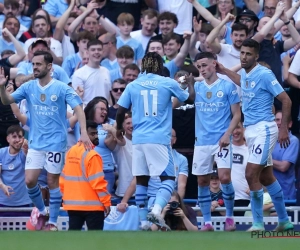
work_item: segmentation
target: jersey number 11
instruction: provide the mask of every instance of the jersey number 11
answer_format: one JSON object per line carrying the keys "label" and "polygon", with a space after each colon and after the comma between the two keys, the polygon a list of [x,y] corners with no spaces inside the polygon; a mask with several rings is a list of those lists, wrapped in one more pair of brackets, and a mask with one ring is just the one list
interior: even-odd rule
{"label": "jersey number 11", "polygon": [[[157,116],[157,108],[158,102],[157,104],[158,96],[158,91],[156,90],[150,90],[150,95],[152,95],[152,116]],[[147,90],[141,90],[141,95],[143,96],[144,102],[144,115],[146,116],[150,116],[149,113],[149,106],[148,99],[149,91]]]}

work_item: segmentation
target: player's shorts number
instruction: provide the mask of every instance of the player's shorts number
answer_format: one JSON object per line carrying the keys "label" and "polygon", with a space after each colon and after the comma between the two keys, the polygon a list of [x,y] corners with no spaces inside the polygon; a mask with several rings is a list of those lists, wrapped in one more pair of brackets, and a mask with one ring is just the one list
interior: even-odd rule
{"label": "player's shorts number", "polygon": [[[157,109],[158,91],[156,90],[150,90],[150,95],[152,95],[152,111],[151,115],[153,116],[157,116]],[[149,91],[147,90],[141,90],[141,95],[143,96],[144,102],[144,112],[145,116],[150,116],[149,111],[149,105],[148,101]]]}
{"label": "player's shorts number", "polygon": [[57,153],[49,152],[49,154],[48,161],[51,162],[60,163],[61,161],[61,153]]}
{"label": "player's shorts number", "polygon": [[218,157],[220,158],[224,157],[222,158],[226,158],[229,152],[229,149],[225,148],[223,148],[222,151],[218,152]]}
{"label": "player's shorts number", "polygon": [[263,153],[262,152],[262,149],[259,147],[262,145],[258,144],[257,146],[255,145],[253,145],[252,149],[252,153],[259,154]]}

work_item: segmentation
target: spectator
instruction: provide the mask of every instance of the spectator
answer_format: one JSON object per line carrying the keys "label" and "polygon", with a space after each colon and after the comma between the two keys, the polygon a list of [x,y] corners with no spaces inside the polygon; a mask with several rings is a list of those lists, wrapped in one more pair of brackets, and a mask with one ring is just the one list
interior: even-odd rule
{"label": "spectator", "polygon": [[[241,23],[247,26],[248,30],[248,37],[246,38],[250,38],[254,36],[259,20],[255,13],[253,11],[246,9],[236,17],[236,23]],[[228,27],[228,28],[228,33],[230,32],[231,34],[230,27]]]}
{"label": "spectator", "polygon": [[[231,20],[234,20],[235,16],[228,14],[222,21],[219,25],[214,28],[212,32],[208,35],[206,41],[209,47],[213,53],[217,54],[217,58],[218,62],[224,65],[228,65],[225,67],[231,68],[235,66],[240,64],[240,51],[243,41],[247,38],[248,32],[247,26],[241,23],[236,23],[232,25],[231,32],[232,45],[219,43],[216,39],[220,31],[225,25],[225,24]],[[225,75],[219,77],[231,82],[232,82],[229,77],[223,76]]]}
{"label": "spectator", "polygon": [[119,66],[120,67],[110,71],[110,77],[111,81],[113,81],[119,78],[123,78],[124,68],[128,65],[133,63],[134,61],[134,53],[133,49],[129,46],[125,45],[118,49],[116,53],[117,61]]}
{"label": "spectator", "polygon": [[75,54],[75,50],[68,33],[68,29],[71,24],[78,16],[76,13],[72,12],[74,8],[75,4],[75,0],[72,0],[68,8],[64,14],[60,17],[56,25],[53,37],[55,39],[62,43],[63,55],[63,59],[66,59],[67,56]]}
{"label": "spectator", "polygon": [[[83,144],[82,143],[78,143],[69,150],[66,156],[66,163],[63,169],[60,179],[60,187],[63,199],[63,206],[66,211],[68,211],[69,221],[69,230],[81,230],[85,221],[89,230],[103,230],[104,222],[104,218],[110,213],[110,195],[107,191],[107,183],[103,176],[103,163],[101,157],[94,149],[87,152]],[[94,146],[98,146],[99,142],[97,128],[97,123],[88,120],[86,123],[87,132],[90,139]],[[76,175],[82,181],[71,181],[68,177],[74,178]]]}
{"label": "spectator", "polygon": [[85,30],[78,33],[76,42],[79,49],[80,50],[76,54],[72,54],[66,57],[63,62],[62,67],[71,79],[73,75],[76,67],[78,68],[83,67],[82,62],[84,55],[87,50],[87,43],[95,39],[93,34]]}
{"label": "spectator", "polygon": [[[8,30],[11,35],[15,37],[18,33],[20,26],[18,19],[12,16],[6,18],[3,23],[2,35],[0,38],[0,51],[6,50],[10,50],[14,51],[16,50],[15,45],[12,41],[10,36],[4,32]],[[23,47],[24,47],[24,44],[23,43],[18,41],[19,44]]]}
{"label": "spectator", "polygon": [[[299,153],[299,139],[293,135],[289,131],[289,135],[290,145],[286,148],[281,148],[279,142],[277,141],[274,149],[272,153],[273,163],[273,169],[274,175],[282,188],[283,194],[285,200],[296,199],[296,194],[295,181],[296,177],[295,172],[295,165],[297,161]],[[275,113],[275,121],[277,124],[279,130],[281,125],[282,119],[282,113],[280,110]],[[290,129],[293,121],[289,120],[288,127]]]}
{"label": "spectator", "polygon": [[141,21],[141,25],[143,27],[139,30],[134,31],[130,33],[131,37],[141,42],[142,45],[145,52],[148,43],[151,38],[151,37],[156,36],[156,33],[154,31],[156,30],[158,21],[157,19],[158,15],[157,11],[150,9],[146,10],[142,13]]}
{"label": "spectator", "polygon": [[[232,134],[232,150],[233,154],[231,174],[232,183],[235,191],[234,207],[245,207],[249,205],[250,201],[249,191],[248,193],[249,187],[245,175],[247,160],[249,156],[248,148],[245,143],[243,125],[240,121]],[[234,216],[244,216],[245,212],[241,211],[234,211]]]}
{"label": "spectator", "polygon": [[[170,228],[171,230],[178,231],[198,231],[198,225],[197,221],[196,214],[193,209],[188,206],[184,205],[184,203],[182,199],[176,191],[173,191],[172,195],[168,203],[164,208],[162,211],[161,216],[166,222],[166,223]],[[160,229],[156,224],[152,224],[151,229],[152,231],[156,231]]]}
{"label": "spectator", "polygon": [[18,39],[22,34],[22,33],[26,31],[28,28],[22,25],[22,19],[17,17],[20,5],[18,0],[5,0],[4,2],[4,6],[3,15],[0,15],[0,33],[2,30],[3,27],[4,29],[3,22],[6,18],[6,17],[10,17],[12,16],[18,18],[19,22],[19,30],[17,35],[16,36]]}
{"label": "spectator", "polygon": [[300,103],[299,97],[300,93],[300,81],[299,83],[300,72],[299,68],[300,62],[300,52],[297,52],[293,60],[289,69],[288,70],[288,77],[287,81],[290,88],[289,94],[292,101],[292,112],[291,110],[292,122],[293,122],[291,130],[293,134],[297,135],[300,133],[299,126],[300,124],[298,119]]}
{"label": "spectator", "polygon": [[[28,55],[28,61],[24,61],[19,64],[18,67],[16,81],[17,86],[19,86],[28,81],[31,80],[35,79],[33,70],[32,59],[35,52],[40,51],[46,51],[50,52],[50,50],[48,46],[48,42],[42,39],[38,39],[30,45]],[[52,72],[51,74],[53,78],[68,84],[72,81],[71,80],[63,69],[63,68],[58,65],[54,64],[52,64]]]}
{"label": "spectator", "polygon": [[109,100],[109,96],[110,98],[111,82],[109,72],[105,67],[100,66],[101,59],[103,46],[101,41],[97,40],[92,40],[87,43],[87,51],[89,58],[88,64],[77,70],[74,74],[72,80],[72,85],[75,90],[79,87],[83,89],[83,95],[82,99],[85,106],[95,97],[98,96],[102,96]]}
{"label": "spectator", "polygon": [[17,40],[16,41],[15,34],[17,33],[11,33],[15,30],[13,29],[8,29],[12,24],[10,23],[10,19],[13,23],[12,19],[13,20],[18,22],[18,20],[12,17],[11,18],[7,18],[4,23],[5,28],[2,31],[2,36],[0,36],[0,50],[1,52],[5,50],[17,51],[18,55],[24,56],[22,58],[22,60],[25,56],[24,55],[23,44]]}
{"label": "spectator", "polygon": [[112,88],[110,94],[111,92],[112,101],[113,105],[109,107],[109,118],[116,120],[116,114],[119,106],[117,103],[120,97],[125,89],[127,83],[126,82],[126,81],[120,78],[113,81]]}
{"label": "spectator", "polygon": [[19,19],[21,25],[22,25],[28,29],[29,29],[29,28],[31,24],[31,19],[27,13],[26,8],[27,10],[26,1],[28,0],[19,0],[19,9],[16,17]]}
{"label": "spectator", "polygon": [[[32,203],[28,195],[25,183],[25,162],[28,149],[28,145],[26,140],[24,138],[25,131],[18,125],[11,125],[7,130],[7,139],[9,146],[0,149],[0,189],[4,192],[0,192],[0,207],[30,207]],[[28,216],[28,212],[26,213],[7,213],[13,216]],[[0,212],[0,216],[5,216],[6,213]]]}
{"label": "spectator", "polygon": [[129,64],[126,66],[125,67],[123,71],[123,78],[126,82],[126,84],[128,84],[138,78],[139,73],[140,75],[140,70],[138,66],[135,64]]}
{"label": "spectator", "polygon": [[98,129],[99,144],[95,148],[96,152],[102,157],[103,165],[103,170],[105,178],[107,182],[107,189],[110,194],[114,194],[113,189],[115,182],[115,176],[114,172],[115,170],[114,161],[112,156],[112,152],[113,148],[111,146],[112,141],[107,141],[106,139],[108,132],[103,128],[103,124],[107,123],[113,125],[115,121],[108,117],[108,112],[109,108],[107,99],[98,96],[92,99],[87,105],[84,111],[86,116],[87,120],[92,120],[98,124],[97,131]]}
{"label": "spectator", "polygon": [[116,34],[117,38],[117,46],[116,44],[117,49],[125,45],[130,46],[134,51],[134,55],[135,55],[134,59],[137,64],[141,66],[141,61],[145,53],[142,44],[137,40],[131,37],[130,32],[131,34],[134,24],[134,19],[132,15],[128,13],[122,13],[118,16],[117,23],[117,27],[110,22],[109,20],[105,19],[102,17],[100,17],[100,24],[109,32],[113,34]]}
{"label": "spectator", "polygon": [[101,66],[106,67],[109,71],[111,70],[118,69],[119,67],[117,60],[116,54],[117,52],[116,43],[117,41],[115,35],[114,35],[110,33],[105,33],[99,37],[99,39],[103,44],[103,51],[102,56],[103,60],[101,62]]}
{"label": "spectator", "polygon": [[37,35],[35,36],[37,37],[28,39],[25,43],[25,52],[27,52],[28,54],[29,47],[31,44],[39,38],[43,39],[47,42],[50,49],[49,53],[50,52],[54,59],[54,63],[60,65],[62,64],[62,46],[60,42],[56,40],[51,37],[48,37],[48,33],[51,28],[50,24],[48,23],[46,18],[43,16],[37,16],[31,21],[33,22],[32,31]]}
{"label": "spectator", "polygon": [[[217,9],[216,18],[217,18],[222,21],[223,20],[224,20],[229,13],[235,16],[236,16],[237,12],[234,0],[219,0],[217,3]],[[229,27],[231,23],[228,23],[228,25]],[[232,19],[231,22],[233,21]]]}
{"label": "spectator", "polygon": [[[157,40],[162,41],[164,37],[165,37],[174,33],[174,29],[176,28],[178,24],[178,20],[177,16],[174,13],[166,11],[161,13],[160,13],[158,17],[158,21],[159,29],[161,33],[151,38],[152,41]],[[181,37],[179,34],[175,33],[175,34],[179,35],[179,36],[181,40],[180,44],[182,45],[183,43],[182,35]]]}
{"label": "spectator", "polygon": [[51,21],[51,25],[55,26],[61,16],[67,11],[69,3],[72,2],[69,0],[47,0],[43,7],[45,11],[46,11],[49,13]]}
{"label": "spectator", "polygon": [[191,31],[192,29],[192,16],[193,6],[185,0],[171,0],[167,1],[161,0],[157,0],[158,6],[158,10],[160,13],[168,11],[175,14],[178,18],[178,22],[175,28],[174,27],[174,32],[175,32],[181,35],[185,32],[187,31]]}
{"label": "spectator", "polygon": [[215,211],[216,208],[221,207],[225,207],[222,191],[220,188],[221,183],[220,182],[217,169],[214,169],[211,175],[210,182],[210,194],[212,202],[211,205],[211,215],[214,216],[225,216],[226,214],[226,212],[222,211]]}
{"label": "spectator", "polygon": [[[32,29],[33,28],[33,24],[31,21],[31,24],[28,30],[23,33],[20,37],[19,40],[24,43],[29,39],[31,38],[35,38],[36,36]],[[51,24],[49,13],[44,10],[40,8],[34,12],[32,16],[32,20],[33,20],[38,16],[44,16],[49,24],[50,22]],[[52,30],[51,28],[48,32],[47,37],[51,37],[52,35]]]}

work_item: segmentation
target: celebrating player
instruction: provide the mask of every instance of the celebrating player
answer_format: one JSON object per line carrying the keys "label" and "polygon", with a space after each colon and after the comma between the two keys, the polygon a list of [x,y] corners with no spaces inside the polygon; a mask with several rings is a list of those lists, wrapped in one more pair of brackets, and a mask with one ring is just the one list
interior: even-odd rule
{"label": "celebrating player", "polygon": [[174,164],[172,156],[170,142],[171,138],[172,112],[172,106],[171,97],[175,95],[181,102],[193,103],[195,94],[194,91],[194,80],[192,76],[186,77],[186,81],[188,85],[188,92],[183,90],[176,81],[162,76],[163,65],[163,61],[160,55],[155,52],[148,52],[142,60],[142,75],[137,79],[129,84],[126,88],[118,102],[119,107],[117,114],[117,132],[120,137],[125,114],[132,104],[132,120],[133,126],[132,153],[133,157],[132,161],[132,171],[137,180],[136,191],[136,203],[139,209],[139,215],[141,223],[141,227],[144,231],[148,229],[147,216],[148,211],[147,206],[147,191],[149,176],[160,176],[162,183],[158,191],[153,209],[148,215],[148,220],[162,227],[168,228],[161,216],[161,212],[170,199],[175,183],[175,177]]}
{"label": "celebrating player", "polygon": [[[90,149],[92,145],[87,134],[85,118],[81,105],[81,100],[72,88],[68,87],[67,84],[51,78],[53,57],[49,52],[41,51],[37,51],[32,59],[34,75],[37,80],[32,80],[22,85],[15,92],[10,95],[6,93],[5,89],[6,79],[3,73],[3,69],[0,70],[0,93],[2,102],[6,105],[26,99],[31,119],[31,127],[29,137],[29,150],[27,156],[25,168],[25,179],[29,196],[38,209],[40,213],[36,227],[36,230],[44,229],[50,231],[57,231],[57,219],[61,203],[61,193],[59,187],[59,175],[62,169],[64,160],[64,153],[66,149],[67,136],[66,119],[67,103],[73,108],[78,117],[79,122],[81,126],[81,136],[80,141],[84,143],[87,149]],[[44,204],[40,190],[37,184],[38,177],[43,167],[47,170],[48,174],[47,180],[50,191],[50,204],[49,215]],[[49,223],[45,226],[45,222],[49,219]]]}
{"label": "celebrating player", "polygon": [[239,105],[240,101],[237,92],[236,86],[232,83],[218,77],[216,71],[216,61],[213,54],[209,52],[198,53],[195,59],[196,65],[199,71],[205,80],[195,83],[195,90],[196,94],[195,103],[196,118],[195,131],[196,137],[192,173],[197,176],[198,186],[198,200],[204,219],[205,224],[200,231],[214,231],[211,220],[211,199],[209,187],[210,181],[210,174],[212,173],[214,161],[217,162],[219,178],[221,182],[223,191],[223,196],[226,208],[226,212],[225,231],[235,231],[235,226],[233,218],[234,196],[234,191],[231,180],[231,169],[232,153],[230,145],[230,136],[240,120],[241,114]]}
{"label": "celebrating player", "polygon": [[[291,101],[277,80],[272,71],[256,62],[259,56],[259,43],[251,39],[246,39],[242,45],[240,56],[241,65],[243,69],[241,75],[239,75],[225,68],[219,63],[217,67],[219,73],[224,74],[231,78],[235,83],[241,86],[242,90],[242,109],[244,116],[245,137],[249,151],[249,157],[246,169],[246,178],[250,188],[251,208],[254,222],[249,231],[264,231],[263,216],[263,185],[267,188],[278,215],[279,223],[275,230],[279,231],[292,230],[294,225],[289,221],[284,202],[282,189],[280,185],[273,174],[272,161],[272,152],[278,138],[281,147],[288,147],[289,143],[288,124],[288,119],[290,115],[291,105]],[[272,112],[272,107],[275,96],[282,104],[282,122],[279,131],[279,136],[277,126],[274,120],[274,115]]]}

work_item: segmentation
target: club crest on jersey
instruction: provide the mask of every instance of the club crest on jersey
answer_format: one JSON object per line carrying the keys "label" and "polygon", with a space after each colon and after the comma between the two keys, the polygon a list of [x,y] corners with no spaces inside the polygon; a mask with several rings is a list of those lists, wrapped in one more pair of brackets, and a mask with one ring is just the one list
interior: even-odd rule
{"label": "club crest on jersey", "polygon": [[41,94],[40,97],[40,99],[43,103],[46,99],[46,95],[45,94]]}
{"label": "club crest on jersey", "polygon": [[50,100],[54,102],[57,101],[57,96],[55,95],[51,95],[50,99],[52,99]]}
{"label": "club crest on jersey", "polygon": [[212,92],[207,92],[206,95],[206,96],[209,100],[212,96]]}
{"label": "club crest on jersey", "polygon": [[9,170],[13,170],[14,168],[14,164],[9,164],[8,167]]}
{"label": "club crest on jersey", "polygon": [[248,84],[249,85],[247,80],[246,83],[246,88],[248,88]]}
{"label": "club crest on jersey", "polygon": [[222,98],[224,94],[221,90],[217,92],[217,97],[221,98],[221,96]]}
{"label": "club crest on jersey", "polygon": [[256,84],[253,80],[250,85],[252,89],[253,88],[254,88]]}

